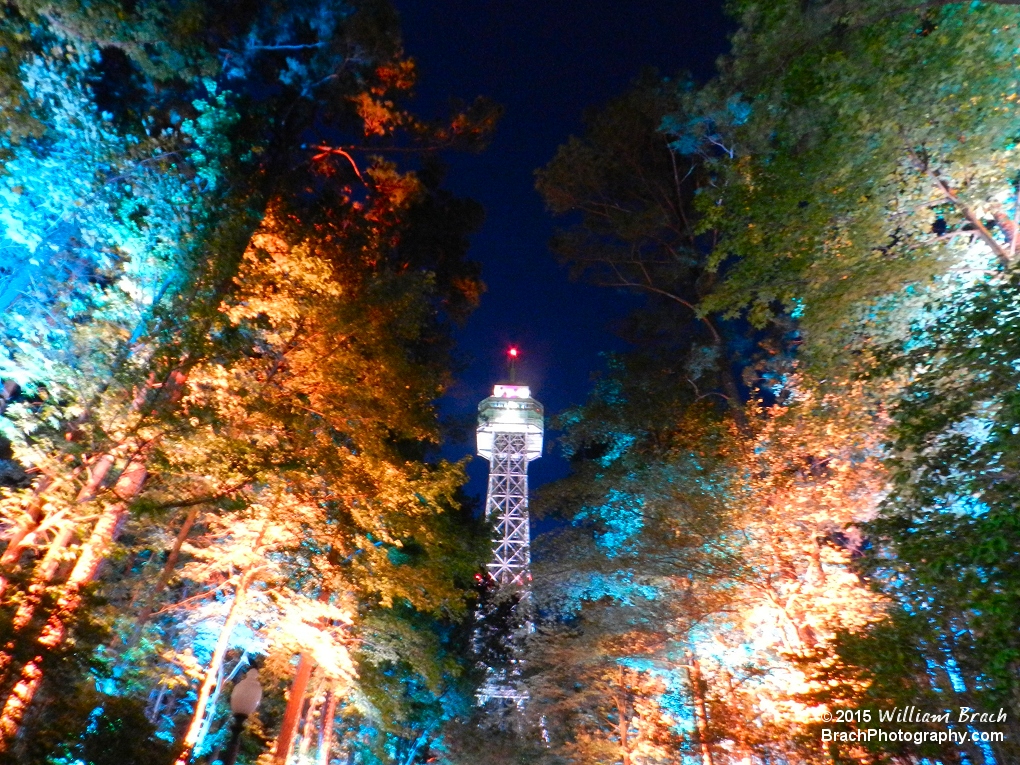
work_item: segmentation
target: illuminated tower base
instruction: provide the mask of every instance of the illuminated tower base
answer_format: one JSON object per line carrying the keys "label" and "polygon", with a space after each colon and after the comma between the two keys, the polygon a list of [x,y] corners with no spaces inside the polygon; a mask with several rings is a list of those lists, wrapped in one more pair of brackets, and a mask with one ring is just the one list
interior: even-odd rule
{"label": "illuminated tower base", "polygon": [[492,699],[503,699],[522,707],[529,696],[520,683],[523,639],[533,628],[530,617],[530,542],[527,469],[529,462],[541,456],[544,426],[543,409],[540,403],[531,398],[528,386],[496,385],[492,396],[480,402],[477,434],[478,454],[490,460],[490,467],[485,516],[494,526],[492,561],[487,566],[494,602],[509,605],[515,625],[504,638],[508,646],[509,657],[505,667],[487,666],[486,680],[477,695],[480,706]]}

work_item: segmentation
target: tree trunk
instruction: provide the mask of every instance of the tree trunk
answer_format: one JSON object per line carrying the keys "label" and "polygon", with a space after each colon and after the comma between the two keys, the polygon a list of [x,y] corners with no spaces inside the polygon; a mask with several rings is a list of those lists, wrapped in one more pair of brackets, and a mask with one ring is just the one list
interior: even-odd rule
{"label": "tree trunk", "polygon": [[286,765],[290,754],[313,665],[313,661],[307,652],[301,652],[295,676],[288,697],[287,704],[280,732],[275,745],[273,761],[274,765]]}
{"label": "tree trunk", "polygon": [[232,602],[212,655],[208,669],[196,701],[192,719],[183,741],[183,750],[174,765],[183,765],[191,759],[192,751],[199,742],[208,703],[219,678],[223,660],[229,645],[229,638],[243,610],[243,605],[250,580],[249,576],[250,569],[240,576],[235,592],[235,596]]}
{"label": "tree trunk", "polygon": [[[94,460],[76,468],[66,477],[55,479],[41,478],[35,490],[35,494],[27,514],[27,522],[20,525],[13,535],[0,559],[0,567],[17,563],[26,547],[32,543],[44,516],[43,509],[45,504],[42,497],[78,476],[83,470],[88,474],[88,478],[76,498],[75,503],[82,503],[92,500],[116,461],[116,456],[124,445],[123,443],[102,454]],[[139,411],[155,378],[150,374],[148,384],[136,392],[128,411],[132,413]],[[5,578],[0,577],[0,594],[5,589],[7,582]],[[83,420],[79,416],[79,423]]]}
{"label": "tree trunk", "polygon": [[[19,606],[12,623],[16,630],[21,630],[29,623],[47,586],[57,572],[63,553],[74,538],[76,529],[73,521],[65,519],[59,522],[57,535],[48,547],[46,554],[34,573],[33,580],[29,587],[29,597]],[[97,461],[88,481],[78,494],[76,503],[83,503],[91,500],[114,463],[114,456],[108,453],[101,456]],[[134,495],[140,489],[141,484],[132,489],[134,480],[138,477],[133,473],[139,464],[131,461],[120,478],[125,479],[125,474],[132,472],[123,486],[119,479],[118,486]],[[31,539],[38,533],[40,527],[38,523],[31,533],[19,541],[19,545],[26,543],[26,538]],[[0,594],[7,582],[0,579]],[[20,557],[21,551],[17,550],[14,554]],[[5,554],[11,551],[11,544]],[[4,658],[0,657],[0,667]],[[140,481],[145,481],[143,474]]]}
{"label": "tree trunk", "polygon": [[329,765],[335,718],[339,695],[335,688],[327,692],[324,712],[320,718],[320,729],[318,747],[317,765]]}
{"label": "tree trunk", "polygon": [[[63,480],[53,480],[43,475],[37,482],[22,519],[13,533],[3,554],[0,558],[0,567],[15,566],[20,560],[21,556],[26,548],[33,543],[39,527],[45,516],[44,509],[45,505],[44,496],[62,484]],[[6,589],[7,581],[5,577],[0,576],[0,594]]]}
{"label": "tree trunk", "polygon": [[68,594],[74,598],[78,598],[80,587],[94,579],[110,551],[128,514],[129,502],[138,495],[147,477],[146,454],[140,451],[129,463],[119,477],[113,491],[119,501],[109,506],[97,522],[88,540],[83,547],[77,562],[67,582]]}
{"label": "tree trunk", "polygon": [[[12,566],[18,563],[25,549],[34,543],[46,514],[42,511],[45,507],[44,496],[67,481],[63,479],[52,481],[44,478],[40,483],[26,513],[25,519],[14,532],[0,560],[0,567]],[[87,502],[93,498],[115,462],[115,457],[110,453],[102,454],[91,468],[87,465],[76,469],[75,475],[83,469],[89,472],[89,479],[80,491],[75,501],[77,503]],[[0,576],[0,595],[8,585],[6,578]],[[50,550],[55,546],[51,543]]]}
{"label": "tree trunk", "polygon": [[[31,544],[44,517],[43,509],[45,505],[43,497],[86,471],[88,478],[76,498],[75,503],[85,503],[93,499],[115,463],[118,454],[122,454],[126,444],[121,442],[91,461],[77,467],[67,476],[54,479],[44,478],[39,481],[28,515],[28,522],[21,524],[13,535],[0,559],[0,567],[17,563],[26,546]],[[128,409],[128,413],[138,413],[145,403],[148,393],[154,387],[155,375],[150,373],[147,383],[137,390]],[[175,390],[179,389],[186,377],[176,372],[170,376]],[[144,468],[144,454],[139,453],[130,459],[129,466],[140,461]],[[0,575],[0,594],[6,588],[7,580]],[[84,412],[72,427],[73,432],[84,420]],[[117,490],[119,499],[129,500],[134,494],[129,497]]]}
{"label": "tree trunk", "polygon": [[[274,748],[274,765],[285,765],[289,756],[312,669],[314,663],[306,651],[300,654],[298,665],[289,696],[280,732]],[[318,598],[319,602],[327,602],[330,597],[330,590],[322,586]]]}
{"label": "tree trunk", "polygon": [[[30,500],[22,518],[13,532],[4,553],[0,557],[0,567],[10,567],[18,563],[25,548],[31,542],[25,540],[33,535],[43,517],[43,504],[39,495],[34,495]],[[6,580],[0,580],[0,593],[6,585]]]}
{"label": "tree trunk", "polygon": [[207,713],[205,715],[196,738],[195,747],[199,747],[209,734],[219,699],[223,690],[224,682],[228,679],[225,673],[225,662],[221,662],[216,674],[216,679],[213,685],[213,689],[206,706]]}
{"label": "tree trunk", "polygon": [[57,534],[51,543],[44,558],[37,567],[32,580],[28,588],[28,597],[19,607],[13,619],[14,630],[20,631],[29,623],[42,596],[58,570],[63,554],[75,536],[75,524],[70,521],[64,521],[58,528]]}
{"label": "tree trunk", "polygon": [[626,697],[625,672],[624,667],[619,667],[619,681],[616,699],[618,722],[617,726],[621,752],[621,765],[631,765],[628,736],[630,717]]}
{"label": "tree trunk", "polygon": [[748,422],[738,384],[732,369],[732,364],[726,353],[725,344],[720,337],[716,341],[715,346],[719,355],[718,360],[718,368],[721,385],[725,393],[728,409],[741,435],[748,439],[753,435]]}
{"label": "tree trunk", "polygon": [[948,202],[954,205],[959,212],[966,218],[978,235],[993,252],[1003,269],[1008,269],[1010,265],[1010,256],[993,237],[991,233],[974,211],[970,208],[957,196],[956,192],[946,180],[942,178],[937,169],[932,168],[926,158],[920,157],[909,143],[905,143],[905,147],[916,169],[926,174]]}
{"label": "tree trunk", "polygon": [[709,740],[707,708],[705,703],[704,690],[704,684],[700,668],[700,663],[692,651],[688,649],[686,652],[689,663],[687,666],[693,699],[694,713],[700,748],[702,765],[714,765]]}
{"label": "tree trunk", "polygon": [[38,607],[49,583],[57,572],[63,553],[75,536],[75,525],[67,520],[60,527],[45,556],[36,569],[34,577],[27,590],[27,596],[15,613],[11,623],[16,633],[0,653],[0,677],[6,682],[8,678],[7,674],[12,664],[17,639],[30,639],[18,634],[28,626]]}
{"label": "tree trunk", "polygon": [[[141,451],[127,466],[117,481],[115,492],[122,499],[108,507],[93,528],[65,585],[64,593],[36,643],[42,651],[48,651],[61,643],[66,633],[66,620],[70,618],[80,605],[82,588],[93,580],[116,538],[128,512],[128,501],[139,493],[146,477],[145,456]],[[44,657],[40,654],[25,665],[20,678],[8,698],[0,715],[0,752],[6,751],[10,741],[18,732],[26,709],[31,703],[43,679],[41,666]]]}
{"label": "tree trunk", "polygon": [[[740,757],[740,765],[752,765],[752,757],[751,748],[747,742],[746,731],[742,726],[738,726],[734,732],[735,746],[736,751]],[[724,670],[723,674],[725,679],[728,692],[728,696],[727,703],[737,709],[738,691],[734,684],[732,674]]]}
{"label": "tree trunk", "polygon": [[146,718],[154,725],[158,724],[159,717],[162,707],[162,702],[168,688],[165,682],[161,682],[156,690],[150,693],[150,704],[145,713]]}
{"label": "tree trunk", "polygon": [[173,575],[183,543],[187,540],[198,514],[198,506],[189,510],[189,511],[171,549],[167,559],[155,584],[153,590],[145,600],[137,618],[135,626],[127,645],[131,647],[135,646],[140,638],[143,630],[154,610],[158,598],[169,582]]}
{"label": "tree trunk", "polygon": [[[412,765],[420,750],[422,745],[428,740],[430,729],[426,728],[416,739],[402,765]],[[624,765],[628,765],[630,764],[625,762]]]}
{"label": "tree trunk", "polygon": [[79,503],[87,502],[93,499],[115,462],[115,456],[111,453],[106,453],[101,456],[90,471],[88,479],[79,492],[75,501]]}
{"label": "tree trunk", "polygon": [[[12,625],[16,633],[20,632],[28,626],[32,619],[50,582],[56,574],[63,554],[75,536],[75,524],[66,520],[60,527],[46,554],[36,570],[32,581],[28,586],[26,598],[19,606],[12,620]],[[7,679],[7,672],[13,660],[15,641],[19,638],[15,635],[0,654],[0,678]]]}
{"label": "tree trunk", "polygon": [[317,712],[321,711],[321,703],[319,703],[319,695],[315,692],[310,698],[305,715],[304,722],[301,728],[301,739],[298,751],[298,760],[301,764],[306,762],[308,753],[310,751],[313,734],[315,727],[315,720]]}

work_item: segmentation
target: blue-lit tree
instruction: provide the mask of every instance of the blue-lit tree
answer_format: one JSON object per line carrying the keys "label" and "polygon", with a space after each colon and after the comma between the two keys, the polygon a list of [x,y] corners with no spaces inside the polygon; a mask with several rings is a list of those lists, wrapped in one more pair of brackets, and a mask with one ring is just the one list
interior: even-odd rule
{"label": "blue-lit tree", "polygon": [[[9,262],[3,281],[5,426],[23,486],[5,493],[5,574],[19,584],[5,591],[9,629],[3,655],[3,745],[21,757],[32,744],[21,725],[48,725],[56,700],[46,681],[66,647],[77,644],[83,669],[101,635],[84,615],[116,628],[107,643],[104,693],[147,699],[146,716],[163,736],[183,743],[186,757],[209,733],[227,673],[263,654],[278,683],[288,678],[294,654],[334,685],[333,698],[350,695],[356,672],[351,652],[363,608],[387,609],[399,604],[456,619],[464,604],[451,570],[473,558],[434,524],[437,514],[455,511],[459,468],[425,460],[437,432],[431,402],[442,390],[447,360],[445,316],[464,315],[480,292],[475,268],[465,261],[466,235],[479,221],[476,208],[444,196],[431,169],[419,178],[365,152],[401,140],[447,146],[481,137],[491,114],[482,108],[444,128],[416,122],[394,102],[413,82],[413,65],[402,59],[392,11],[380,4],[270,3],[211,8],[152,2],[135,6],[24,3],[6,10],[15,38],[5,62],[12,128],[5,154],[3,231]],[[307,687],[294,684],[275,757],[287,759]],[[90,598],[97,586],[109,601],[105,609]]]}

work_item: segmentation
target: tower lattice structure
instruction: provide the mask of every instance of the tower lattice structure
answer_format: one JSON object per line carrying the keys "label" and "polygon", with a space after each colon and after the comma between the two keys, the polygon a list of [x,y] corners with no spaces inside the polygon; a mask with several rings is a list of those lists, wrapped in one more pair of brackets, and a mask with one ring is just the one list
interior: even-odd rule
{"label": "tower lattice structure", "polygon": [[485,683],[478,691],[479,704],[484,704],[491,699],[504,699],[523,707],[529,695],[519,682],[522,660],[523,638],[533,630],[530,614],[530,535],[528,505],[528,463],[541,456],[544,428],[543,406],[531,397],[529,387],[520,385],[495,385],[492,396],[480,402],[477,438],[479,455],[489,459],[490,465],[485,517],[493,524],[492,557],[487,566],[494,601],[511,604],[513,626],[510,634],[503,636],[510,650],[507,666],[487,666]]}

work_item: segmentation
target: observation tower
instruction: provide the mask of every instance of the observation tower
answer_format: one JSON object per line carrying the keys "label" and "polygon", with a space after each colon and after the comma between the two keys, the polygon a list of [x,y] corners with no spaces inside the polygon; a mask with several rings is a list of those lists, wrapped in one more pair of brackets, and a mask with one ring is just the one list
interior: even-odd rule
{"label": "observation tower", "polygon": [[[505,667],[487,666],[486,681],[477,694],[480,706],[492,699],[509,699],[522,707],[528,694],[519,684],[522,645],[524,636],[533,630],[530,614],[530,537],[528,503],[528,463],[541,456],[544,430],[543,406],[531,396],[529,386],[515,384],[516,347],[509,350],[511,384],[495,384],[492,395],[480,402],[477,432],[477,452],[490,463],[485,515],[494,527],[492,559],[487,565],[492,602],[509,612],[509,624],[503,629],[510,633],[500,636],[505,646]],[[481,612],[479,621],[483,622],[486,614]]]}

